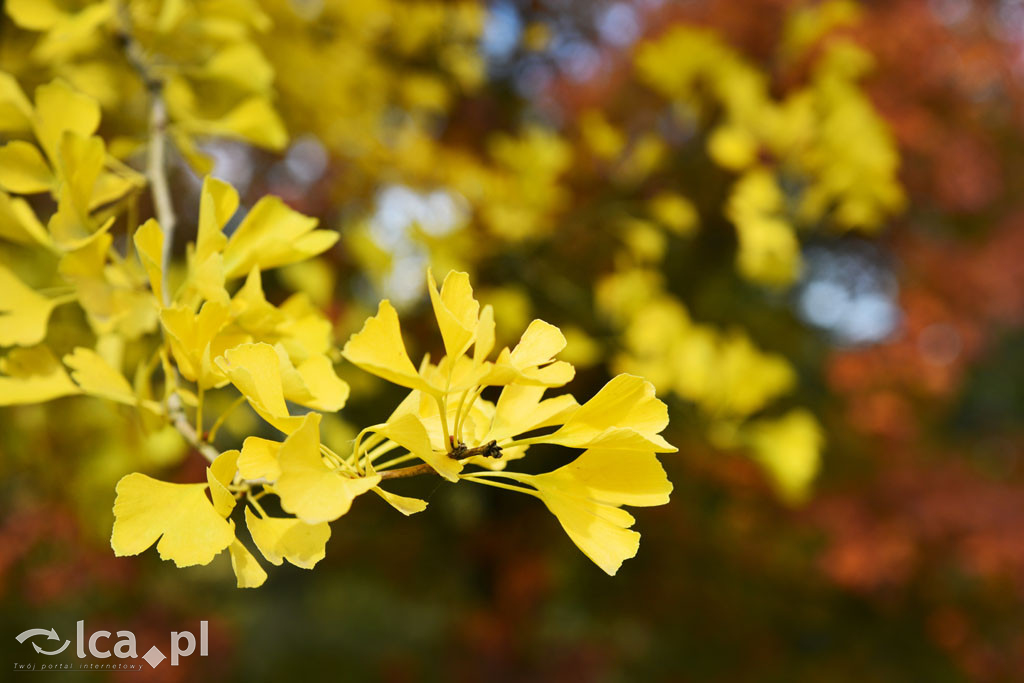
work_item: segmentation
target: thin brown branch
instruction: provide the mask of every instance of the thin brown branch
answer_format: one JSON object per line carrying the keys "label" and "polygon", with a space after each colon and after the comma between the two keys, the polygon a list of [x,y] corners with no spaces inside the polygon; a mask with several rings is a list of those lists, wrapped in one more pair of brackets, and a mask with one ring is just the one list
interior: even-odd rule
{"label": "thin brown branch", "polygon": [[382,480],[412,477],[435,472],[433,468],[425,463],[419,465],[383,471],[379,473]]}
{"label": "thin brown branch", "polygon": [[500,458],[502,454],[502,449],[497,444],[495,440],[489,442],[473,448],[468,448],[463,444],[457,444],[447,455],[453,459],[460,460],[474,456],[481,456],[489,458]]}
{"label": "thin brown branch", "polygon": [[[451,458],[460,460],[475,456],[493,457],[494,458],[501,457],[502,452],[494,440],[473,448],[466,448],[465,444],[460,444],[447,454]],[[429,464],[423,464],[390,470],[386,470],[380,473],[382,480],[417,476],[436,472]]]}

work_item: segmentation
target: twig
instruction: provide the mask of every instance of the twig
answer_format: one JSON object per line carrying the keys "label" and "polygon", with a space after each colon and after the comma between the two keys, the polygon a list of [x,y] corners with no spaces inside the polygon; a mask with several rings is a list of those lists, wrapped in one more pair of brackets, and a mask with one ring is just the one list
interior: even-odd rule
{"label": "twig", "polygon": [[[469,449],[464,444],[460,444],[448,453],[448,457],[460,460],[474,456],[495,457],[501,457],[502,451],[493,440],[485,444]],[[379,472],[382,480],[400,478],[406,478],[435,472],[434,468],[424,462],[423,464]]]}
{"label": "twig", "polygon": [[163,302],[165,306],[170,304],[170,296],[168,282],[168,273],[171,259],[176,218],[172,203],[166,171],[166,157],[165,153],[167,117],[166,108],[160,91],[151,90],[150,134],[146,174],[149,181],[157,220],[164,234],[161,254]]}
{"label": "twig", "polygon": [[384,471],[379,473],[382,480],[413,477],[425,474],[433,473],[434,469],[429,465],[424,463],[419,465]]}
{"label": "twig", "polygon": [[[162,94],[163,83],[152,75],[146,62],[143,50],[133,34],[130,10],[126,2],[119,2],[118,11],[122,26],[121,37],[127,58],[144,83],[150,95],[149,138],[147,150],[146,175],[153,201],[157,221],[162,229],[163,239],[161,258],[163,301],[164,306],[171,304],[168,280],[176,222],[167,175],[166,162],[166,131],[168,120],[166,107]],[[180,396],[176,393],[171,393],[167,400],[168,417],[173,425],[191,446],[212,463],[220,453],[210,444],[205,442],[186,415]],[[174,369],[167,381],[177,384],[179,377]]]}
{"label": "twig", "polygon": [[496,440],[491,441],[473,448],[467,448],[464,444],[460,443],[449,451],[448,456],[453,459],[460,460],[474,456],[481,456],[489,458],[500,458],[502,455],[502,448],[498,446]]}
{"label": "twig", "polygon": [[179,396],[175,393],[168,397],[167,401],[168,415],[172,424],[192,447],[212,463],[220,454],[213,445],[202,440],[199,436],[185,412]]}

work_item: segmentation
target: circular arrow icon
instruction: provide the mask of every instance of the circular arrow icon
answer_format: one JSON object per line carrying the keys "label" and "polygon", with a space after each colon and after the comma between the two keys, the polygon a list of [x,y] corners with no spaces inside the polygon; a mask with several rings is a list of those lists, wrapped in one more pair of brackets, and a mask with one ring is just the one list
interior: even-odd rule
{"label": "circular arrow icon", "polygon": [[[29,638],[39,635],[46,635],[48,640],[55,640],[59,642],[60,638],[54,628],[48,630],[39,628],[34,629],[29,629],[16,636],[16,640],[20,643],[22,643]],[[70,645],[70,640],[66,640],[63,645],[59,649],[52,651],[46,651],[33,642],[33,647],[37,653],[47,655],[55,655],[64,651]]]}
{"label": "circular arrow icon", "polygon": [[40,654],[47,655],[56,655],[64,651],[70,644],[70,640],[66,640],[63,646],[56,650],[52,651],[46,651],[42,649],[36,644],[33,642],[32,644],[36,652]]}

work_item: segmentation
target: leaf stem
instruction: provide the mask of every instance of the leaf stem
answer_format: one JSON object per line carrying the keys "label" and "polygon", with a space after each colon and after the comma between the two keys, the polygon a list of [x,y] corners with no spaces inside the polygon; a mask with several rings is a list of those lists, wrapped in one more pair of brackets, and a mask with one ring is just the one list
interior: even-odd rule
{"label": "leaf stem", "polygon": [[258,496],[252,494],[251,491],[247,491],[246,496],[248,501],[258,512],[261,518],[266,518],[267,516],[261,505],[258,502]]}
{"label": "leaf stem", "polygon": [[442,426],[444,439],[445,448],[450,451],[454,447],[449,430],[447,415],[447,405],[446,398],[441,396],[434,396],[439,410],[440,421]]}
{"label": "leaf stem", "polygon": [[245,397],[240,394],[229,407],[225,409],[219,417],[214,422],[207,436],[206,440],[211,443],[213,443],[220,428],[224,424],[226,420],[235,409],[245,402]]}
{"label": "leaf stem", "polygon": [[473,474],[463,475],[462,478],[468,481],[480,484],[527,494],[540,498],[539,494],[533,489],[518,486],[495,481],[488,479],[479,479],[476,475],[484,473],[475,473]]}
{"label": "leaf stem", "polygon": [[202,439],[204,435],[203,426],[203,416],[204,398],[205,392],[203,387],[199,384],[197,394],[196,421],[196,432]]}
{"label": "leaf stem", "polygon": [[406,454],[396,457],[384,463],[379,466],[381,473],[391,467],[416,458],[416,456],[412,453],[406,453]]}
{"label": "leaf stem", "polygon": [[462,442],[461,433],[462,411],[469,389],[466,389],[461,393],[457,407],[453,428],[453,433],[457,442]]}

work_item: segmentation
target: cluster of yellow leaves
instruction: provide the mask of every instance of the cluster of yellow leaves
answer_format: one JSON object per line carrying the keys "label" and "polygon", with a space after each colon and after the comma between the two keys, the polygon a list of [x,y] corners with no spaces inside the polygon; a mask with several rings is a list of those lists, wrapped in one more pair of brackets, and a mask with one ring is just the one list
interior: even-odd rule
{"label": "cluster of yellow leaves", "polygon": [[[387,300],[342,351],[347,360],[412,392],[386,421],[363,430],[342,456],[321,442],[321,413],[335,413],[345,404],[350,389],[334,372],[330,325],[303,294],[274,306],[264,296],[261,271],[307,260],[329,248],[338,237],[269,196],[238,219],[239,197],[229,185],[208,177],[202,185],[196,238],[188,244],[184,269],[167,270],[169,245],[156,219],[130,231],[128,244],[115,246],[111,229],[117,217],[131,212],[143,177],[109,154],[98,136],[101,107],[110,110],[112,128],[130,131],[114,144],[124,154],[139,128],[120,126],[145,88],[156,88],[169,114],[168,132],[197,167],[203,167],[194,136],[234,137],[276,149],[284,142],[283,128],[270,106],[273,71],[253,41],[269,24],[255,4],[98,1],[69,7],[52,2],[5,4],[32,64],[12,63],[23,71],[41,67],[60,78],[39,87],[32,103],[11,75],[0,76],[0,132],[11,139],[0,151],[0,236],[49,254],[54,267],[23,280],[13,268],[0,268],[5,297],[0,312],[0,344],[13,347],[0,362],[4,404],[22,404],[82,393],[136,408],[151,436],[185,416],[181,404],[195,409],[195,439],[205,439],[202,413],[205,392],[232,385],[262,419],[285,435],[281,442],[254,437],[210,460],[205,483],[175,484],[135,472],[118,483],[112,544],[118,555],[136,554],[151,546],[180,566],[206,564],[227,548],[240,586],[258,586],[266,579],[262,566],[237,538],[231,512],[244,497],[248,532],[265,560],[311,568],[323,556],[331,522],[347,512],[355,497],[371,490],[404,514],[420,512],[427,504],[380,488],[400,464],[418,462],[446,479],[515,490],[541,499],[583,551],[610,574],[637,551],[639,536],[623,507],[665,504],[672,488],[655,455],[676,450],[659,435],[669,418],[652,385],[636,376],[620,375],[582,406],[568,393],[544,399],[544,393],[573,379],[573,365],[554,358],[567,344],[558,328],[538,320],[530,323],[518,344],[492,355],[496,340],[493,310],[476,303],[466,273],[451,273],[439,289],[431,276],[428,283],[446,354],[434,365],[427,356],[416,368],[406,353],[396,313]],[[458,187],[481,201],[494,194],[488,221],[496,231],[518,239],[565,199],[552,182],[572,161],[564,142],[540,128],[493,140],[490,165],[465,164]],[[422,21],[372,25],[373,3],[346,3],[329,9],[370,30],[366,45],[386,43],[415,61],[424,49],[439,50],[443,68],[460,88],[472,88],[479,79],[479,56],[452,43],[434,44],[438,22],[471,39],[480,32],[478,5],[409,4]],[[44,344],[51,310],[74,301],[84,310],[95,347],[77,346],[61,360]],[[447,96],[429,74],[405,75],[391,97],[413,110],[442,112]],[[538,443],[582,451],[564,467],[537,476],[505,470]],[[402,126],[384,142],[401,156],[417,127]],[[268,515],[259,500],[272,493],[288,518]],[[35,212],[49,202],[54,210],[45,222]],[[408,452],[380,463],[383,455],[400,448]],[[481,395],[490,386],[498,393],[494,402]],[[137,340],[148,352],[126,346]],[[123,374],[134,363],[134,380]]]}
{"label": "cluster of yellow leaves", "polygon": [[[344,346],[342,356],[363,370],[411,390],[386,421],[366,428],[340,450],[322,442],[320,411],[334,411],[341,405],[310,402],[300,389],[317,390],[287,363],[287,355],[270,344],[245,342],[223,350],[210,364],[233,384],[260,416],[286,435],[283,441],[247,437],[240,451],[223,452],[209,468],[206,484],[169,484],[133,473],[119,483],[112,543],[118,555],[138,553],[155,543],[162,557],[183,566],[206,563],[228,548],[241,587],[260,585],[266,573],[237,540],[229,516],[239,496],[247,499],[246,521],[255,544],[267,560],[278,565],[283,559],[307,568],[323,557],[330,523],[348,512],[355,498],[371,490],[406,516],[424,510],[427,502],[386,491],[380,484],[393,476],[430,471],[452,482],[464,481],[517,491],[538,498],[554,514],[578,548],[610,575],[638,551],[639,534],[630,529],[635,519],[621,507],[665,504],[672,488],[655,454],[676,450],[659,435],[669,422],[666,406],[654,396],[654,386],[637,376],[620,374],[582,406],[568,393],[544,399],[545,391],[565,385],[575,376],[571,364],[555,359],[567,342],[557,327],[539,320],[532,321],[516,346],[503,348],[491,359],[496,339],[493,310],[476,302],[467,274],[452,271],[439,288],[428,272],[428,286],[445,353],[435,365],[427,355],[416,367],[406,351],[397,314],[387,299]],[[526,474],[505,469],[539,443],[583,450],[572,462],[544,474]],[[259,501],[267,494],[278,497],[281,509],[294,517],[270,518]],[[291,415],[285,400],[315,408],[304,415]],[[494,402],[481,396],[489,386],[500,392]],[[384,461],[384,456],[399,449],[405,452]]]}
{"label": "cluster of yellow leaves", "polygon": [[[142,177],[107,154],[103,140],[94,134],[101,118],[98,103],[59,80],[38,87],[31,103],[11,75],[0,72],[0,132],[13,139],[0,147],[0,238],[34,250],[45,266],[26,273],[32,282],[23,282],[14,264],[0,266],[0,285],[5,293],[0,308],[0,345],[23,347],[8,354],[2,366],[0,404],[12,404],[46,400],[85,391],[107,372],[110,361],[120,356],[118,339],[133,340],[156,328],[156,311],[145,288],[145,277],[138,263],[122,258],[112,247],[111,229],[116,217],[144,184]],[[68,359],[68,367],[75,370],[76,385],[45,343],[50,315],[57,306],[76,301],[84,311],[93,333],[102,340],[101,355],[88,349]],[[137,395],[126,379],[117,374],[118,382],[108,386],[109,398],[158,410],[147,396]],[[34,205],[50,206],[52,210],[45,222],[38,217]]]}
{"label": "cluster of yellow leaves", "polygon": [[[188,246],[185,270],[178,274],[164,273],[164,236],[159,224],[151,219],[135,230],[127,255],[114,248],[110,228],[143,181],[141,176],[106,154],[104,142],[94,134],[100,122],[99,103],[60,80],[39,87],[31,103],[11,76],[0,72],[0,131],[14,138],[0,148],[0,237],[32,250],[47,266],[29,273],[34,281],[26,284],[12,268],[0,264],[0,346],[12,347],[0,361],[0,404],[31,404],[67,395],[87,394],[136,408],[149,439],[166,433],[169,396],[196,407],[198,430],[202,434],[201,405],[204,390],[234,383],[241,387],[263,382],[230,365],[224,354],[237,361],[248,352],[262,354],[259,366],[277,377],[278,393],[260,393],[253,406],[269,421],[290,424],[286,402],[332,412],[344,406],[349,389],[334,372],[331,360],[331,325],[302,293],[275,307],[266,300],[261,285],[261,271],[309,259],[334,245],[338,233],[316,230],[316,220],[296,213],[274,197],[264,197],[225,235],[225,228],[239,209],[239,195],[227,184],[208,177],[202,187],[197,238]],[[241,581],[253,585],[261,568],[234,536],[228,517],[235,504],[232,483],[238,451],[223,454],[210,464],[207,484],[164,484],[137,473],[121,483],[120,525],[137,544],[158,527],[160,552],[183,565],[206,562],[228,545]],[[327,527],[308,529],[291,521],[251,515],[248,524],[253,540],[269,560],[311,566],[319,557],[304,550],[307,540],[326,542]],[[76,347],[60,361],[46,343],[49,319],[55,306],[75,302],[82,308],[97,347]],[[131,383],[120,370],[128,361],[126,345],[159,330],[164,341],[153,353],[138,360]],[[45,223],[37,217],[35,205],[53,209]],[[153,375],[159,366],[163,372],[162,392]],[[181,377],[195,384],[196,392],[180,384]],[[118,549],[132,552],[131,543]]]}
{"label": "cluster of yellow leaves", "polygon": [[[228,385],[228,373],[215,361],[223,352],[243,344],[262,343],[274,356],[287,383],[287,400],[325,410],[338,410],[347,398],[348,388],[333,373],[328,355],[331,325],[303,294],[296,294],[277,307],[268,302],[263,293],[261,271],[305,260],[328,249],[338,238],[337,233],[315,229],[316,221],[292,210],[276,197],[266,196],[257,202],[227,237],[223,230],[238,209],[239,198],[235,190],[224,182],[208,177],[202,188],[197,239],[188,249],[187,269],[173,296],[160,306],[159,318],[179,372],[201,390]],[[153,290],[162,301],[167,281],[161,267],[163,234],[158,223],[151,219],[137,230],[133,239]],[[227,286],[244,277],[244,283],[230,296]]]}
{"label": "cluster of yellow leaves", "polygon": [[[340,380],[324,372],[331,326],[301,294],[274,308],[264,299],[259,271],[303,260],[330,248],[338,234],[314,229],[316,221],[293,211],[271,196],[257,203],[228,238],[221,230],[238,209],[238,195],[226,184],[209,178],[203,186],[197,242],[189,250],[187,271],[170,298],[170,284],[162,271],[163,235],[155,220],[145,223],[133,235],[137,254],[121,255],[114,247],[110,229],[130,194],[143,184],[141,177],[106,154],[102,139],[92,135],[99,123],[98,103],[59,80],[37,88],[34,107],[10,76],[0,73],[0,129],[30,138],[12,140],[0,148],[0,204],[9,210],[0,216],[0,237],[45,251],[52,263],[50,281],[25,284],[11,269],[0,265],[0,281],[6,293],[0,308],[0,345],[31,347],[4,360],[5,404],[44,400],[81,391],[160,413],[160,403],[153,401],[150,377],[161,357],[139,361],[134,388],[120,372],[125,343],[162,328],[179,372],[202,389],[228,384],[228,379],[211,361],[224,349],[255,339],[277,345],[284,370],[298,375],[292,391],[311,405],[336,406],[345,401]],[[75,383],[44,345],[50,313],[58,304],[78,302],[99,342],[96,351],[79,347],[65,359]],[[55,209],[44,226],[23,196],[48,194]],[[231,297],[225,285],[244,276],[245,284]],[[168,376],[166,391],[175,389]]]}
{"label": "cluster of yellow leaves", "polygon": [[[724,213],[736,227],[739,245],[736,263],[741,273],[752,280],[775,286],[791,284],[800,274],[800,253],[797,229],[829,224],[839,229],[875,230],[903,206],[903,194],[897,178],[899,158],[893,138],[857,82],[871,66],[871,56],[847,39],[831,38],[815,62],[808,82],[779,100],[771,96],[769,78],[709,30],[679,26],[637,49],[636,62],[639,78],[671,101],[678,117],[684,120],[703,119],[715,114],[706,147],[712,161],[738,175]],[[788,60],[796,59],[832,28],[855,22],[856,12],[851,3],[839,0],[795,12],[790,18],[782,48]]]}
{"label": "cluster of yellow leaves", "polygon": [[[352,204],[372,196],[382,184],[398,182],[425,192],[443,189],[471,209],[478,222],[500,241],[513,241],[548,234],[557,227],[552,217],[568,205],[569,195],[559,181],[573,163],[572,147],[552,129],[528,125],[515,132],[491,134],[480,151],[438,139],[448,112],[480,87],[485,77],[485,56],[479,47],[487,12],[485,3],[474,0],[453,2],[410,0],[331,0],[315,3],[295,3],[288,0],[267,0],[262,3],[274,26],[260,38],[277,72],[289,75],[277,82],[281,111],[291,128],[312,132],[339,162],[352,170],[335,179],[332,189]],[[345,230],[348,246],[362,269],[381,282],[391,276],[394,262],[409,254],[408,241],[414,242],[416,255],[425,254],[424,262],[467,267],[475,261],[480,242],[468,246],[449,236],[440,241],[418,232],[403,241],[400,251],[374,243],[363,228]],[[373,209],[367,202],[362,207],[369,213]]]}
{"label": "cluster of yellow leaves", "polygon": [[[455,2],[392,0],[327,0],[315,3],[297,3],[286,0],[267,0],[263,4],[274,28],[263,35],[268,55],[279,72],[290,75],[278,84],[286,117],[304,130],[313,131],[331,150],[374,173],[392,152],[390,139],[408,127],[422,130],[427,123],[423,118],[446,112],[455,96],[475,90],[483,81],[484,67],[476,42],[484,26],[485,11],[481,3],[465,0]],[[395,120],[400,110],[404,117]]]}
{"label": "cluster of yellow leaves", "polygon": [[422,187],[441,187],[440,172],[447,164],[438,160],[448,151],[436,141],[439,124],[457,100],[476,91],[485,78],[484,59],[478,47],[487,12],[478,0],[441,1],[437,0],[331,0],[303,3],[286,0],[262,0],[261,4],[273,27],[258,38],[276,72],[288,75],[276,82],[280,109],[290,129],[312,133],[337,160],[351,170],[335,179],[334,188],[350,202],[372,195],[380,184],[399,180]]}
{"label": "cluster of yellow leaves", "polygon": [[[162,271],[164,235],[157,221],[149,220],[135,231],[133,241],[150,286],[151,296],[166,344],[159,352],[164,365],[165,393],[197,407],[200,434],[203,391],[234,384],[260,416],[285,433],[295,432],[305,419],[290,415],[287,403],[334,413],[346,403],[349,387],[337,377],[328,354],[331,348],[331,325],[303,294],[295,294],[277,307],[265,300],[261,271],[309,259],[332,246],[338,234],[316,229],[316,220],[300,215],[274,197],[264,197],[247,212],[228,237],[225,227],[238,210],[239,196],[229,185],[209,177],[202,186],[196,242],[188,245],[186,270],[175,279]],[[118,485],[112,543],[117,554],[136,554],[156,542],[161,556],[183,566],[209,563],[221,550],[228,549],[240,586],[259,586],[267,576],[254,557],[236,538],[230,515],[236,505],[238,471],[249,471],[261,440],[254,437],[240,451],[225,451],[210,464],[206,484],[171,484],[138,473],[126,476]],[[327,524],[307,524],[297,519],[270,517],[253,501],[257,514],[247,510],[246,524],[254,543],[268,561],[278,565],[285,559],[298,566],[311,567],[323,556],[323,547],[330,533]],[[110,399],[109,387],[124,379],[110,367],[88,386],[79,379],[83,391]],[[178,383],[179,376],[195,384],[196,392]],[[80,347],[74,355],[91,353]]]}
{"label": "cluster of yellow leaves", "polygon": [[519,240],[551,227],[548,217],[562,209],[568,204],[568,193],[558,182],[574,161],[571,147],[554,132],[537,127],[528,127],[517,136],[500,134],[491,139],[489,151],[493,164],[474,173],[468,167],[465,174],[452,179],[456,187],[462,190],[465,196],[480,207],[481,218],[498,237],[508,240]]}
{"label": "cluster of yellow leaves", "polygon": [[8,29],[0,39],[17,44],[17,48],[3,54],[5,67],[20,74],[43,68],[51,77],[58,76],[99,102],[124,135],[110,145],[118,156],[132,151],[144,138],[149,112],[138,105],[146,102],[146,89],[158,88],[165,100],[171,124],[168,129],[184,155],[202,172],[208,171],[211,163],[196,147],[196,137],[215,136],[243,141],[270,149],[280,149],[288,142],[284,124],[274,108],[274,70],[257,43],[257,37],[271,28],[270,19],[256,0],[232,0],[228,2],[192,2],[165,0],[97,0],[81,3],[63,3],[56,0],[15,0],[5,3],[5,11],[21,32]]}
{"label": "cluster of yellow leaves", "polygon": [[[345,233],[348,247],[362,270],[385,284],[394,274],[395,263],[412,260],[457,268],[469,268],[510,244],[546,239],[558,234],[558,215],[571,206],[572,195],[561,181],[574,164],[574,153],[569,143],[551,128],[531,124],[514,133],[495,133],[488,138],[484,155],[450,147],[435,139],[426,131],[407,127],[395,139],[393,169],[413,187],[433,188],[452,200],[458,216],[440,235],[433,235],[417,222],[411,222],[402,236],[382,243],[372,237],[372,217]],[[469,229],[470,222],[484,234],[481,238]],[[407,291],[411,289],[408,279],[403,278]]]}
{"label": "cluster of yellow leaves", "polygon": [[[0,149],[0,236],[16,242],[39,245],[57,253],[68,253],[87,246],[110,228],[113,218],[109,206],[143,185],[141,177],[108,155],[103,140],[95,134],[100,122],[100,110],[95,101],[58,80],[37,88],[34,103],[30,102],[11,74],[0,72],[0,134],[13,139]],[[48,193],[57,204],[57,210],[44,227],[26,201],[12,195],[33,195]]]}
{"label": "cluster of yellow leaves", "polygon": [[446,147],[423,132],[407,130],[397,139],[395,162],[404,175],[419,184],[449,188],[467,201],[474,208],[481,223],[498,242],[518,242],[525,239],[546,236],[556,229],[555,216],[569,205],[571,194],[559,183],[574,162],[573,148],[552,129],[534,125],[525,127],[515,134],[497,133],[489,138],[485,156]]}

